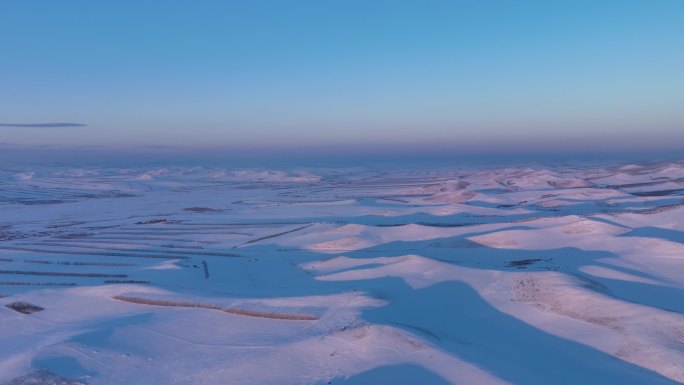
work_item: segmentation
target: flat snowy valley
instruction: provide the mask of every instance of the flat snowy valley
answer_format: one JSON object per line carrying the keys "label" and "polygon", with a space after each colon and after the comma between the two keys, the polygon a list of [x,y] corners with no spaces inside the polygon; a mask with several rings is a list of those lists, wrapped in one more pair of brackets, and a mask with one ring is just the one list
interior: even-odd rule
{"label": "flat snowy valley", "polygon": [[144,167],[137,168],[3,167],[0,172],[0,384],[98,384],[373,385],[430,384],[635,385],[684,383],[684,161],[635,164],[572,164],[540,166],[463,167],[419,166],[407,168],[355,167],[266,168]]}

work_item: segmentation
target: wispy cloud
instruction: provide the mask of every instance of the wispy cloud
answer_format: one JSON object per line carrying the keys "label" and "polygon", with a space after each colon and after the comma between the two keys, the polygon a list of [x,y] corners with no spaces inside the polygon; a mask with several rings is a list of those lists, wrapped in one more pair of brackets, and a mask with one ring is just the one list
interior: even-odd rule
{"label": "wispy cloud", "polygon": [[78,123],[50,122],[52,123],[0,123],[0,127],[6,127],[29,128],[56,128],[77,127],[81,127],[86,126],[86,124]]}

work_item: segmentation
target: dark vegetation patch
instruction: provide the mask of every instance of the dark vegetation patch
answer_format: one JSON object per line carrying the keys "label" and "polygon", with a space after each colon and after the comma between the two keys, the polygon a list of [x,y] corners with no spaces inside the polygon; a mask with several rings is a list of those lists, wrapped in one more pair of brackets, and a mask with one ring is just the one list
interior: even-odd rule
{"label": "dark vegetation patch", "polygon": [[186,249],[191,249],[200,250],[205,248],[201,246],[186,245],[168,244],[161,244],[159,245],[152,245],[154,246],[158,246],[164,248]]}
{"label": "dark vegetation patch", "polygon": [[6,307],[21,313],[26,314],[31,314],[37,312],[43,311],[45,309],[44,308],[25,302],[14,302],[9,304],[5,305]]}
{"label": "dark vegetation patch", "polygon": [[[160,253],[160,251],[147,249],[135,248],[103,247],[105,246],[94,246],[79,244],[48,242],[36,242],[29,245],[40,246],[47,246],[69,248],[91,249],[109,251],[120,251],[142,253]],[[211,256],[234,257],[240,256],[233,253],[228,253],[208,251],[192,251],[178,250],[179,253],[191,255]],[[178,258],[183,259],[182,255],[177,257],[172,255],[171,254],[170,259]],[[165,251],[161,251],[162,254]]]}
{"label": "dark vegetation patch", "polygon": [[62,200],[56,199],[48,199],[44,200],[22,200],[15,202],[17,203],[25,205],[41,205],[58,204],[70,202],[75,202],[73,201]]}
{"label": "dark vegetation patch", "polygon": [[186,208],[183,208],[183,210],[188,212],[203,213],[221,213],[227,211],[226,209],[219,209],[207,207],[190,207]]}
{"label": "dark vegetation patch", "polygon": [[86,238],[95,235],[94,233],[84,232],[76,232],[72,233],[64,234],[56,236],[56,238],[64,239],[81,238]]}
{"label": "dark vegetation patch", "polygon": [[107,198],[121,198],[136,197],[139,195],[117,191],[105,191],[97,194],[91,193],[83,193],[72,195],[69,197],[86,199]]}
{"label": "dark vegetation patch", "polygon": [[636,213],[641,214],[654,214],[684,207],[684,204],[676,204],[672,205],[667,205],[654,208],[645,209],[636,211]]}
{"label": "dark vegetation patch", "polygon": [[31,234],[20,232],[0,229],[0,241],[9,241],[27,238],[31,237]]}
{"label": "dark vegetation patch", "polygon": [[43,249],[24,247],[0,246],[0,249],[5,250],[27,251],[37,253],[60,254],[69,254],[93,256],[107,256],[118,257],[141,258],[164,259],[189,259],[189,257],[185,256],[154,255],[117,252],[103,252],[95,251],[91,252],[79,251],[66,251]]}
{"label": "dark vegetation patch", "polygon": [[[66,239],[74,239],[84,241],[90,243],[113,243],[111,241],[115,241],[116,244],[135,244],[145,246],[156,246],[152,244],[141,243],[141,241],[168,241],[203,244],[215,244],[219,242],[214,241],[187,239],[174,238],[176,239],[171,239],[163,237],[164,234],[155,234],[159,236],[154,237],[142,236],[143,234],[136,233],[134,238],[135,242],[129,242],[133,239],[131,237],[115,236],[101,236],[93,237],[87,236],[83,237],[79,236],[74,236],[69,238],[58,236],[55,238]],[[177,246],[180,248],[187,247],[185,246]]]}
{"label": "dark vegetation patch", "polygon": [[86,266],[97,266],[120,267],[133,267],[138,265],[134,263],[128,263],[106,262],[85,262],[73,261],[75,262],[67,261],[60,261],[56,263],[62,265]]}
{"label": "dark vegetation patch", "polygon": [[313,225],[314,224],[310,223],[300,227],[290,230],[278,233],[260,237],[255,239],[250,240],[238,245],[234,246],[233,249],[249,244],[261,241],[268,239],[277,237],[299,231],[307,228]]}
{"label": "dark vegetation patch", "polygon": [[0,281],[0,286],[76,286],[76,283],[68,282],[37,282],[15,281]]}
{"label": "dark vegetation patch", "polygon": [[[143,239],[139,236],[147,236],[149,235],[158,237],[163,236],[186,235],[204,235],[215,234],[222,235],[226,234],[247,235],[253,235],[247,233],[231,231],[210,231],[194,228],[191,230],[186,230],[181,228],[169,229],[163,229],[155,228],[150,231],[144,231],[128,229],[122,229],[118,231],[108,231],[100,233],[107,236],[114,235],[118,236],[125,235],[129,238],[124,239],[131,239],[130,236],[134,236],[138,239]],[[169,241],[177,241],[177,239],[167,239]],[[103,239],[99,235],[97,239]]]}
{"label": "dark vegetation patch", "polygon": [[534,258],[532,259],[513,260],[508,262],[508,267],[515,267],[519,269],[521,269],[538,262],[542,261],[543,260],[538,258]]}
{"label": "dark vegetation patch", "polygon": [[104,283],[107,284],[148,284],[151,282],[148,280],[105,280]]}
{"label": "dark vegetation patch", "polygon": [[206,279],[209,278],[209,270],[207,262],[204,259],[202,262],[204,274],[204,278]]}
{"label": "dark vegetation patch", "polygon": [[177,224],[182,222],[180,220],[162,219],[151,219],[149,220],[145,220],[136,222],[136,224],[140,225],[153,224]]}
{"label": "dark vegetation patch", "polygon": [[642,192],[630,192],[630,194],[641,197],[645,197],[668,196],[673,196],[684,195],[684,189],[675,189],[673,190],[648,191]]}
{"label": "dark vegetation patch", "polygon": [[13,270],[0,270],[0,274],[28,275],[47,276],[70,277],[79,277],[112,278],[126,278],[129,277],[125,274],[116,274],[94,273],[88,273],[66,272],[53,272],[35,271]]}

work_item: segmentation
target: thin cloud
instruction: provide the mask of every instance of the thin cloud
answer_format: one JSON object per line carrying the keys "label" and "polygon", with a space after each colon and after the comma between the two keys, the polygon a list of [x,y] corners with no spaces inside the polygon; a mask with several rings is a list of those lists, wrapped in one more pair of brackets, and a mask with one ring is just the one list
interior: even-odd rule
{"label": "thin cloud", "polygon": [[56,128],[77,127],[81,127],[86,126],[86,124],[78,123],[70,123],[56,122],[54,123],[29,123],[25,124],[19,123],[0,123],[0,127],[7,127],[28,128]]}

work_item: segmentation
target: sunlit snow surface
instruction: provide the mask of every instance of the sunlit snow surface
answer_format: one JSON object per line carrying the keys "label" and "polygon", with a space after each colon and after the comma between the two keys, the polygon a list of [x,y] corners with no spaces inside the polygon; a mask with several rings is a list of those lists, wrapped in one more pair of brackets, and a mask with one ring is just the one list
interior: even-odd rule
{"label": "sunlit snow surface", "polygon": [[[290,169],[227,169],[196,167],[140,168],[16,168],[0,170],[0,296],[0,384],[32,384],[476,384],[668,384],[684,382],[684,162],[643,164],[465,168],[441,166],[402,168],[342,167]],[[17,302],[45,309],[27,315],[5,306]]]}

